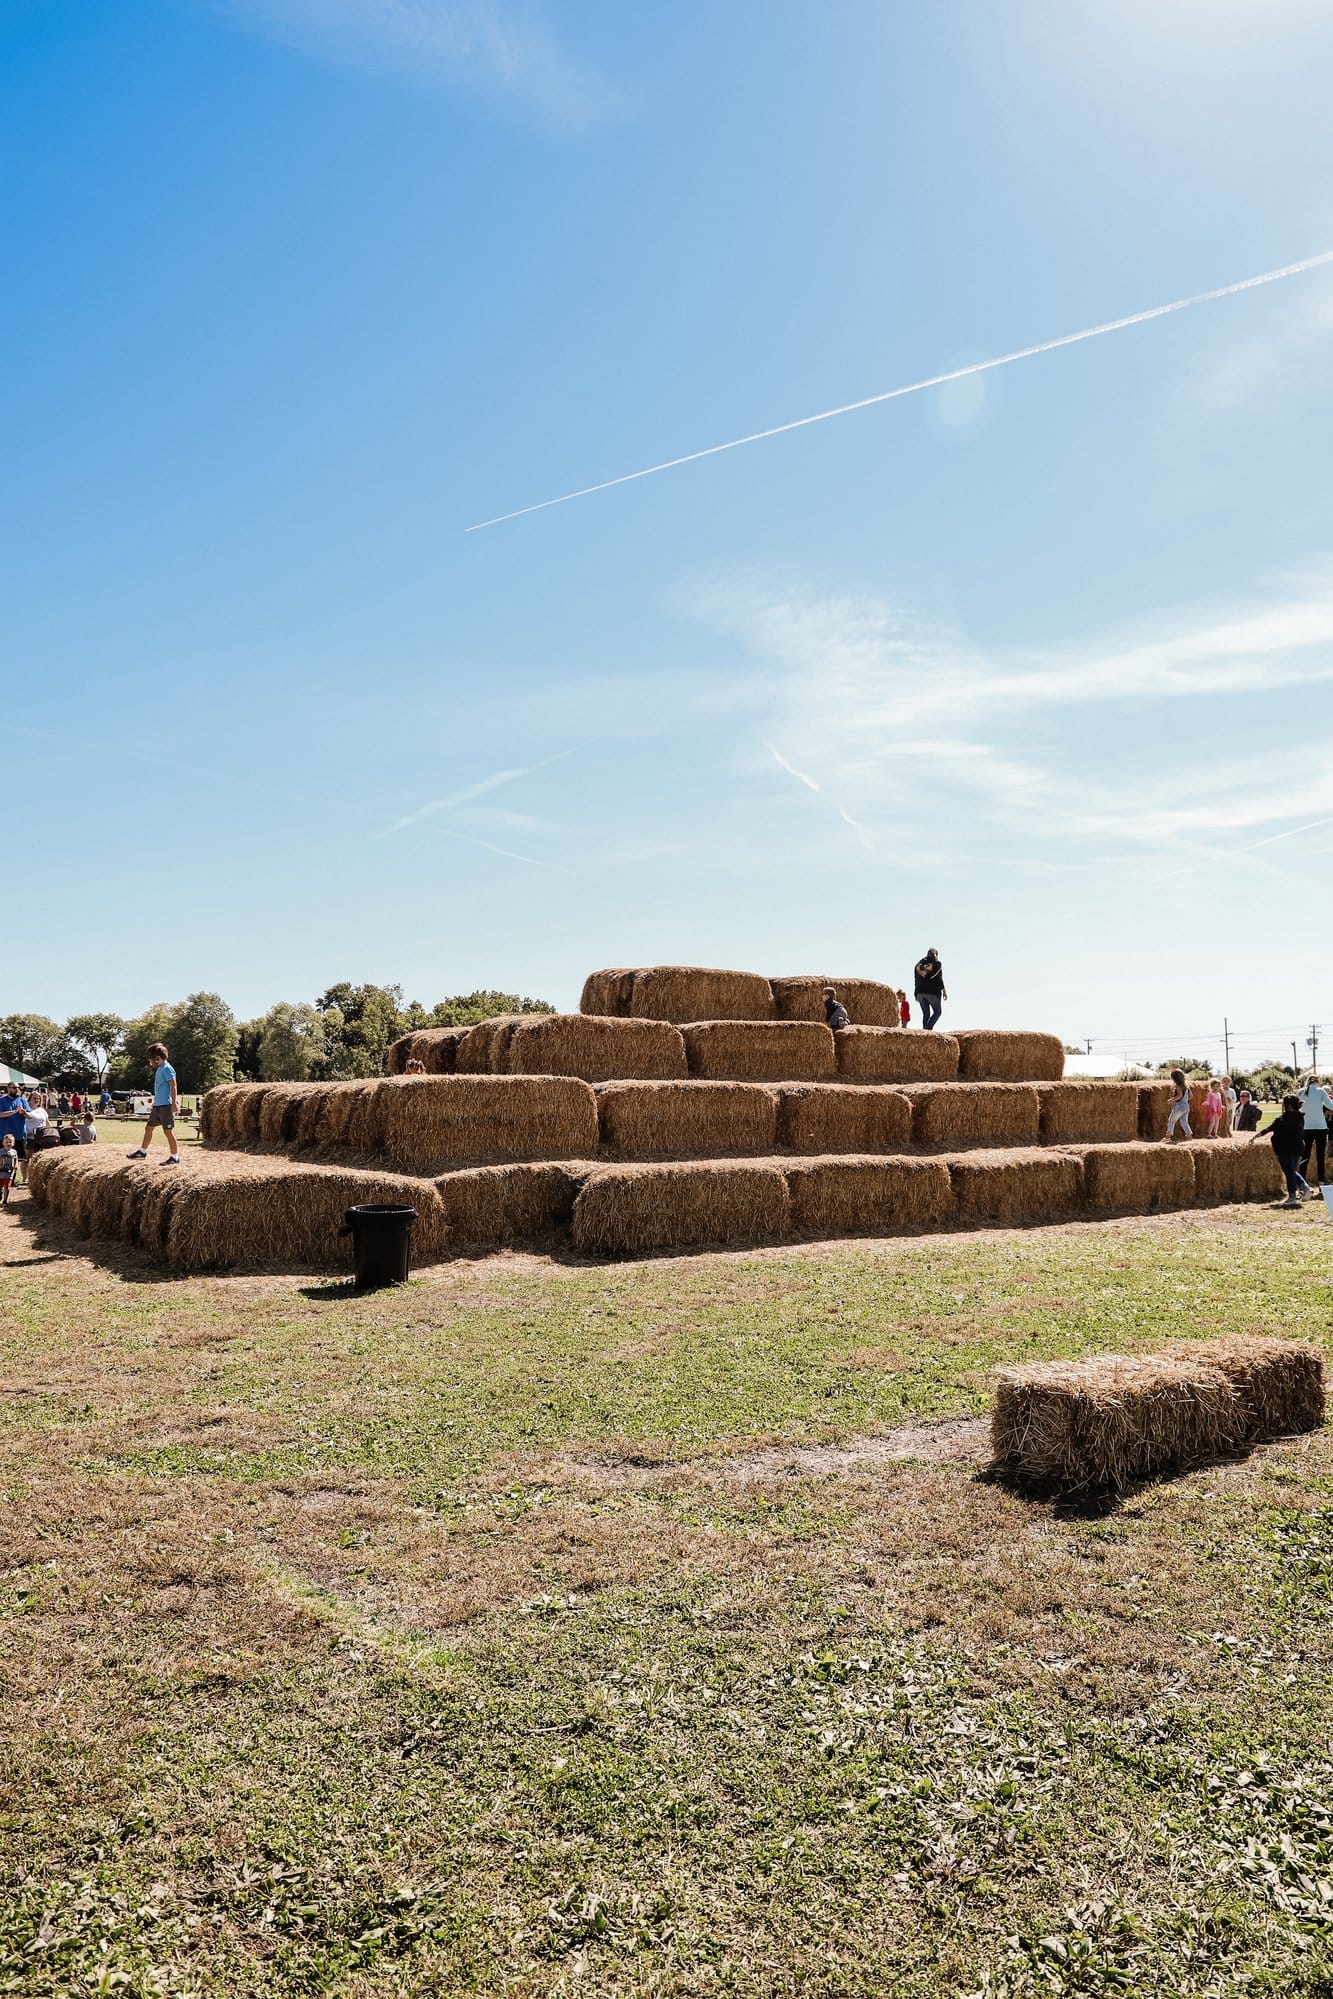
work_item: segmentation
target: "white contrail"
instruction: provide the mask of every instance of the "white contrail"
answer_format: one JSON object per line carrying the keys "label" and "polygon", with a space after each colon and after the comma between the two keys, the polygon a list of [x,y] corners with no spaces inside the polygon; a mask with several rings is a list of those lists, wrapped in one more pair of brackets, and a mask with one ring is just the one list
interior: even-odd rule
{"label": "white contrail", "polygon": [[775,746],[765,741],[764,746],[781,768],[809,789],[817,793],[822,792],[822,787],[810,776],[793,765]]}
{"label": "white contrail", "polygon": [[1134,326],[1198,305],[1225,298],[1332,263],[1333,249],[1254,276],[926,378],[834,408],[724,442],[493,517],[464,529],[471,533],[738,448],[1062,348]]}

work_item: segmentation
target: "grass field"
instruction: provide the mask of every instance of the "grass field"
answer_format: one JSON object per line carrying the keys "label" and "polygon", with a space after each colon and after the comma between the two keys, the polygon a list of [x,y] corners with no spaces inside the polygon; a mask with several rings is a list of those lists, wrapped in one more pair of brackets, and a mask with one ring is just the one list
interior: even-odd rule
{"label": "grass field", "polygon": [[1220,1210],[1149,1220],[601,1266],[515,1257],[444,1267],[400,1292],[366,1296],[298,1277],[169,1281],[127,1251],[101,1263],[21,1198],[0,1221],[0,1728],[0,1991],[26,1994],[672,1994],[1301,1995],[1333,1993],[1333,1458],[1328,1431],[1150,1488],[1099,1514],[1023,1500],[984,1476],[986,1371],[1005,1360],[1151,1347],[1164,1338],[1256,1329],[1333,1343],[1333,1241],[1324,1211]]}

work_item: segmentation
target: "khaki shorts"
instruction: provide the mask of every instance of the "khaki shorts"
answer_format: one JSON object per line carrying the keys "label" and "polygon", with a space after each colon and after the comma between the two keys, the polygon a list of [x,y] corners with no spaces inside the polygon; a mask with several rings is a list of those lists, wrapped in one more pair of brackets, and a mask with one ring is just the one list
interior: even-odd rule
{"label": "khaki shorts", "polygon": [[150,1131],[155,1128],[160,1128],[166,1131],[174,1130],[175,1115],[171,1107],[154,1105],[148,1116],[146,1129]]}

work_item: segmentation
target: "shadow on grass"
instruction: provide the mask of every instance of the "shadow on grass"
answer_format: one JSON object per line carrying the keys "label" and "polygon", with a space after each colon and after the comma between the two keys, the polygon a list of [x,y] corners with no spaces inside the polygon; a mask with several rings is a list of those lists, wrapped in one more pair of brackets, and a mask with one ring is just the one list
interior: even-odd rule
{"label": "shadow on grass", "polygon": [[1071,1489],[1051,1480],[1037,1480],[1002,1465],[990,1464],[974,1473],[974,1483],[997,1487],[1024,1501],[1048,1507],[1055,1518],[1073,1520],[1098,1520],[1129,1510],[1133,1502],[1147,1493],[1220,1465],[1240,1464],[1249,1459],[1265,1440],[1255,1442],[1222,1455],[1190,1462],[1119,1485],[1085,1486]]}

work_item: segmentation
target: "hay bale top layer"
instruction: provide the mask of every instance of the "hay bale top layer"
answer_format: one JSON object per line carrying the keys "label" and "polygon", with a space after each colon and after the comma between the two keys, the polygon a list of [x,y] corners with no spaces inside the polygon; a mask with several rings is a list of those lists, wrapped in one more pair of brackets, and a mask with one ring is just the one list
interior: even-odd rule
{"label": "hay bale top layer", "polygon": [[1055,1081],[1063,1078],[1064,1050],[1060,1038],[1050,1034],[1012,1030],[973,1029],[956,1032],[959,1054],[958,1076],[969,1081]]}
{"label": "hay bale top layer", "polygon": [[782,1082],[832,1080],[837,1072],[833,1033],[822,1023],[799,1021],[745,1021],[724,1019],[690,1021],[682,1029],[691,1075],[714,1079]]}
{"label": "hay bale top layer", "polygon": [[771,1021],[776,1017],[773,993],[768,979],[753,973],[684,966],[654,966],[634,972],[629,1009],[632,1017],[679,1023],[706,1021]]}
{"label": "hay bale top layer", "polygon": [[959,1047],[954,1036],[919,1029],[885,1028],[852,1025],[835,1036],[838,1073],[850,1080],[893,1083],[949,1081],[958,1075]]}
{"label": "hay bale top layer", "polygon": [[826,987],[832,986],[848,1012],[852,1025],[900,1029],[900,994],[891,986],[870,980],[809,975],[776,978],[771,982],[778,1018],[783,1019],[825,1021],[823,994]]}
{"label": "hay bale top layer", "polygon": [[580,1012],[588,1015],[622,1017],[629,1016],[632,991],[635,971],[628,968],[613,968],[590,973],[585,980],[580,999]]}
{"label": "hay bale top layer", "polygon": [[578,1077],[590,1083],[618,1080],[670,1081],[687,1077],[685,1044],[679,1028],[668,1021],[578,1014],[530,1017],[513,1025],[502,1046],[503,1068],[507,1073]]}
{"label": "hay bale top layer", "polygon": [[457,1050],[471,1030],[466,1026],[419,1029],[400,1037],[390,1044],[386,1057],[386,1071],[390,1076],[401,1075],[410,1059],[421,1060],[428,1074],[452,1074],[456,1066]]}
{"label": "hay bale top layer", "polygon": [[597,1103],[591,1085],[576,1077],[459,1075],[408,1077],[381,1086],[380,1144],[391,1163],[407,1171],[433,1172],[451,1165],[543,1161],[595,1156],[598,1143]]}

